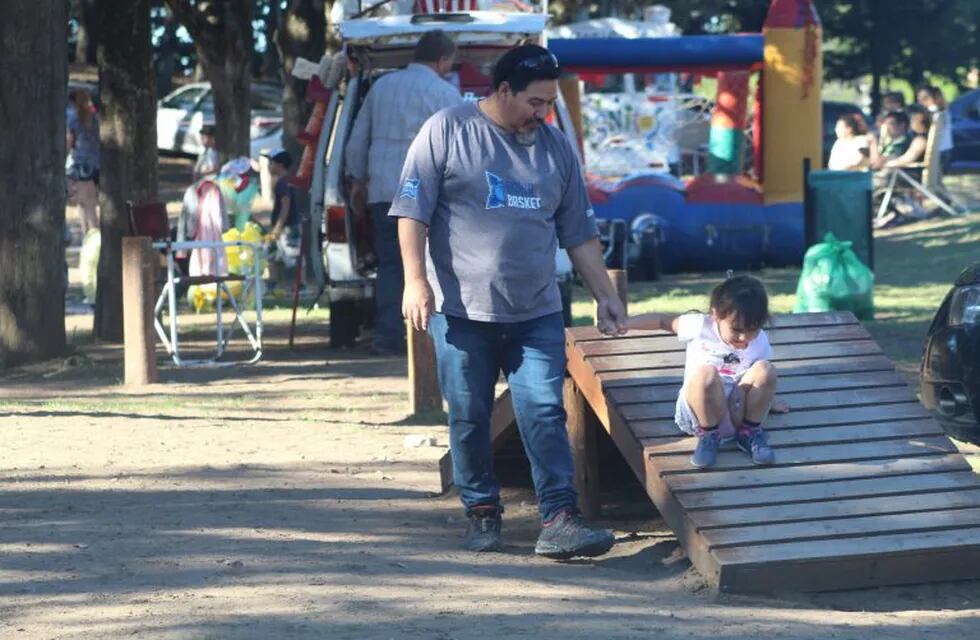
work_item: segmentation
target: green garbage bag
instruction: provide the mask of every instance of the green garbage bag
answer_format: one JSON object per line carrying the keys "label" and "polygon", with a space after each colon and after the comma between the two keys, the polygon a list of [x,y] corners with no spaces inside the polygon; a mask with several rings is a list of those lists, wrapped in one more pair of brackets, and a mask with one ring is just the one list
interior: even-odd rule
{"label": "green garbage bag", "polygon": [[815,244],[807,250],[797,290],[794,312],[852,311],[860,320],[873,320],[873,290],[874,274],[855,254],[849,241],[841,241],[829,232],[822,243]]}

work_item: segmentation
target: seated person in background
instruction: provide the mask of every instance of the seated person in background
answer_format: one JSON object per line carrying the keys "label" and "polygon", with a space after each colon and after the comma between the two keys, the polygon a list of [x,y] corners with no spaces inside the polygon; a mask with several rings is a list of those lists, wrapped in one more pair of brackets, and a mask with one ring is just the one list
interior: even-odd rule
{"label": "seated person in background", "polygon": [[926,85],[919,89],[917,96],[918,102],[929,111],[932,118],[932,124],[937,127],[937,134],[939,138],[937,150],[940,156],[940,163],[943,173],[945,173],[951,160],[953,147],[952,121],[949,115],[948,106],[941,90],[933,85]]}
{"label": "seated person in background", "polygon": [[877,141],[870,137],[870,165],[872,169],[877,170],[884,168],[904,167],[922,161],[924,156],[929,125],[929,117],[927,113],[913,113],[911,121],[909,115],[904,112],[892,112],[886,116],[882,124],[881,139]]}
{"label": "seated person in background", "polygon": [[827,167],[831,170],[842,171],[866,170],[869,165],[869,156],[867,130],[864,120],[859,114],[852,113],[843,115],[837,120],[835,130],[837,138],[832,148]]}
{"label": "seated person in background", "polygon": [[888,92],[882,96],[881,109],[875,121],[875,128],[881,133],[882,126],[885,119],[888,115],[894,112],[903,112],[907,109],[904,97],[901,92]]}

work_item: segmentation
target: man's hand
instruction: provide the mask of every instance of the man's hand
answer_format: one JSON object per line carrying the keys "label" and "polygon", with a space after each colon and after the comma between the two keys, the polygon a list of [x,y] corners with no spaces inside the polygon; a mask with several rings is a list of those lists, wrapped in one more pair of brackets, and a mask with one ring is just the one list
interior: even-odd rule
{"label": "man's hand", "polygon": [[434,308],[434,295],[428,282],[424,277],[406,281],[403,296],[402,311],[403,315],[415,330],[424,331],[428,329],[428,323]]}
{"label": "man's hand", "polygon": [[597,300],[596,315],[598,330],[605,335],[614,336],[620,336],[626,334],[628,327],[628,320],[625,308],[618,296],[613,295]]}

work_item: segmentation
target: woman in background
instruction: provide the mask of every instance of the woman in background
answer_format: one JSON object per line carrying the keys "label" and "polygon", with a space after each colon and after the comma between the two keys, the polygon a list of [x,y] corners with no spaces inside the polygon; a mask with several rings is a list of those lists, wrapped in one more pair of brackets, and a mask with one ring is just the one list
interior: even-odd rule
{"label": "woman in background", "polygon": [[66,167],[70,199],[79,210],[81,222],[82,238],[92,229],[98,229],[97,194],[100,167],[99,128],[98,118],[88,93],[82,89],[74,93],[73,102],[74,109],[69,111],[66,130],[66,144],[68,152]]}

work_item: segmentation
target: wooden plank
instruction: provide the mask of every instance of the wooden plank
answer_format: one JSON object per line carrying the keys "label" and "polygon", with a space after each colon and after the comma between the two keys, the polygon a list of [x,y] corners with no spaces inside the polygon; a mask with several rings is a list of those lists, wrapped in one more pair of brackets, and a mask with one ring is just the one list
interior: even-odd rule
{"label": "wooden plank", "polygon": [[[781,382],[795,377],[807,377],[819,375],[839,375],[856,372],[895,372],[894,364],[884,355],[860,357],[807,359],[780,362],[778,372]],[[605,389],[633,386],[658,385],[675,385],[679,387],[682,383],[684,370],[683,366],[671,366],[644,368],[606,372],[599,375]]]}
{"label": "wooden plank", "polygon": [[[971,488],[930,493],[923,493],[831,500],[798,504],[765,505],[759,507],[688,512],[688,516],[697,526],[699,531],[742,525],[766,525],[783,522],[808,522],[830,518],[848,517],[881,514],[894,514],[944,510],[971,507],[980,507],[980,482]],[[941,477],[948,474],[937,474]]]}
{"label": "wooden plank", "polygon": [[[784,448],[826,444],[842,444],[881,441],[929,436],[944,436],[943,428],[933,419],[921,419],[902,422],[888,422],[870,429],[868,425],[855,425],[774,431],[769,434],[769,444],[778,452]],[[676,425],[669,437],[659,438],[640,438],[646,455],[691,455],[697,443],[696,438],[680,436]]]}
{"label": "wooden plank", "polygon": [[[833,557],[849,557],[855,559],[870,555],[915,550],[922,551],[953,546],[972,547],[980,544],[980,524],[966,523],[959,527],[942,532],[878,535],[855,538],[819,540],[815,541],[749,545],[720,548],[713,552],[724,564],[764,563],[768,564],[784,561],[797,561]],[[973,569],[980,574],[980,563]]]}
{"label": "wooden plank", "polygon": [[[880,348],[873,340],[858,340],[849,342],[802,344],[788,345],[776,350],[773,360],[779,368],[779,363],[787,360],[846,357],[856,357],[882,354]],[[681,351],[668,353],[603,356],[588,358],[588,362],[596,373],[621,370],[648,368],[652,365],[662,366],[682,366],[686,355]]]}
{"label": "wooden plank", "polygon": [[[686,345],[673,334],[665,333],[648,337],[627,339],[619,337],[581,343],[578,346],[587,357],[603,355],[669,352],[685,350]],[[783,329],[773,331],[769,335],[771,344],[775,347],[797,344],[837,341],[867,340],[871,337],[862,325],[838,325],[823,327]]]}
{"label": "wooden plank", "polygon": [[[860,323],[850,312],[831,312],[827,313],[774,314],[766,331],[773,329],[807,327],[819,327],[831,325],[854,324]],[[568,329],[572,338],[577,342],[583,343],[593,340],[608,339],[593,327],[582,326]],[[664,332],[646,330],[633,330],[625,337],[634,336],[644,337]]]}
{"label": "wooden plank", "polygon": [[[851,480],[833,480],[767,487],[753,487],[750,492],[741,488],[698,491],[677,491],[678,501],[703,525],[719,522],[738,521],[735,514],[758,507],[783,506],[794,505],[803,508],[809,503],[850,499],[962,490],[976,487],[980,479],[960,456],[949,456],[936,460],[925,459],[925,471],[906,475],[873,476]],[[924,459],[917,459],[921,466]]]}
{"label": "wooden plank", "polygon": [[154,317],[155,288],[153,274],[158,253],[153,250],[151,237],[122,237],[122,277],[124,352],[124,379],[127,386],[143,386],[157,382],[157,362],[155,346]]}
{"label": "wooden plank", "polygon": [[579,509],[586,518],[596,518],[600,511],[599,488],[599,470],[597,437],[598,421],[581,392],[571,378],[566,378],[564,384],[564,404],[567,415],[567,430],[574,466],[574,482],[578,497]]}
{"label": "wooden plank", "polygon": [[[918,402],[910,386],[902,386],[865,389],[847,389],[821,392],[780,394],[780,398],[793,408],[792,413],[806,412],[810,410],[837,407],[856,407],[903,402]],[[672,418],[675,414],[676,398],[669,401],[628,404],[619,409],[626,420],[651,420]]]}
{"label": "wooden plank", "polygon": [[696,473],[668,475],[666,479],[672,491],[694,491],[786,485],[814,482],[830,482],[840,480],[853,480],[865,478],[885,478],[889,476],[922,473],[969,470],[969,466],[961,454],[911,457],[899,457],[869,461],[856,461],[784,467],[764,467]]}
{"label": "wooden plank", "polygon": [[[825,375],[801,377],[779,378],[777,385],[777,392],[781,397],[786,394],[848,389],[862,389],[895,386],[907,386],[906,377],[896,371],[885,372],[867,372],[837,375]],[[675,384],[667,385],[663,384],[606,389],[606,393],[618,406],[648,402],[676,400],[683,379],[679,377],[679,381]]]}
{"label": "wooden plank", "polygon": [[412,415],[430,411],[440,411],[443,406],[443,400],[438,382],[435,349],[431,336],[427,332],[414,329],[409,321],[406,321],[409,387],[409,409]]}
{"label": "wooden plank", "polygon": [[[904,457],[926,456],[957,452],[956,446],[946,436],[942,435],[858,443],[830,444],[781,448],[776,451],[775,463],[766,467],[771,469],[789,466],[820,464],[854,461],[868,461]],[[690,453],[653,456],[651,465],[663,475],[684,474],[709,474],[740,469],[755,468],[750,457],[742,451],[723,450],[719,453],[716,465],[708,469],[698,469],[691,466],[689,461]]]}
{"label": "wooden plank", "polygon": [[967,508],[940,511],[854,516],[803,522],[773,523],[762,525],[740,526],[701,531],[712,550],[747,545],[779,543],[797,541],[818,541],[841,538],[859,538],[899,533],[914,533],[972,527],[980,527],[980,508],[974,506]]}
{"label": "wooden plank", "polygon": [[979,578],[980,574],[980,528],[972,527],[938,532],[904,534],[820,541],[796,542],[721,549],[714,552],[719,558],[718,581],[719,590],[745,593],[799,591],[821,591]]}
{"label": "wooden plank", "polygon": [[[794,410],[786,414],[771,414],[766,420],[766,429],[770,431],[785,429],[814,428],[838,425],[879,424],[887,421],[931,417],[918,401],[886,404],[864,407],[838,408],[802,411]],[[664,427],[674,428],[673,413],[668,417],[662,417],[658,419],[631,421],[630,426],[633,432],[638,438],[655,437],[663,433]]]}
{"label": "wooden plank", "polygon": [[570,330],[566,330],[567,372],[581,391],[600,423],[606,430],[641,483],[645,483],[645,465],[640,444],[619,414],[609,408],[600,382],[589,364],[575,346]]}

